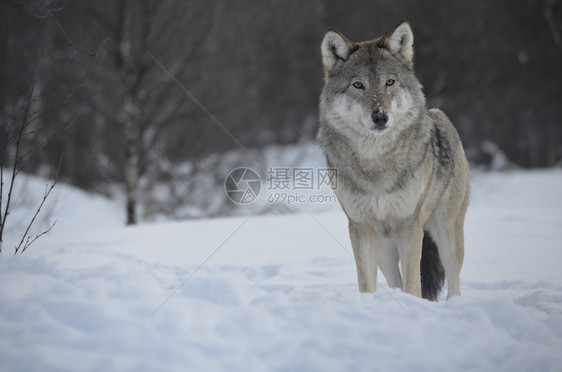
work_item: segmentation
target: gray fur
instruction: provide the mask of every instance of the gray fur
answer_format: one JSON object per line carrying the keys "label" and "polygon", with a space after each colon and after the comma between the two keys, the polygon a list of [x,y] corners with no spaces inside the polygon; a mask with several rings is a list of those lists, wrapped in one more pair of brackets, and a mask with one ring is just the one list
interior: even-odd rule
{"label": "gray fur", "polygon": [[[468,202],[469,186],[468,166],[458,134],[444,113],[436,109],[427,109],[421,85],[413,73],[413,36],[408,22],[402,21],[382,37],[368,42],[355,43],[334,29],[328,30],[322,44],[325,78],[325,83],[320,99],[320,116],[318,136],[330,167],[337,168],[338,186],[335,192],[349,220],[350,235],[357,264],[360,290],[370,292],[376,289],[377,266],[381,269],[391,286],[400,286],[404,291],[418,296],[441,283],[420,280],[420,268],[424,230],[428,230],[437,246],[439,253],[426,256],[442,261],[449,287],[449,297],[460,293],[460,270],[464,256],[463,223]],[[388,116],[388,121],[379,119],[376,125],[374,112]],[[439,275],[425,272],[425,277],[438,279]],[[421,288],[422,282],[429,287],[424,292]],[[436,298],[434,288],[432,299]]]}

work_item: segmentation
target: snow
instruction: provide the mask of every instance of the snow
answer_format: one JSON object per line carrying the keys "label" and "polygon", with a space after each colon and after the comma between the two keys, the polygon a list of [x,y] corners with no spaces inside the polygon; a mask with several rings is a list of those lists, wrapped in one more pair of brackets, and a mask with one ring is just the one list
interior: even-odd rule
{"label": "snow", "polygon": [[[112,201],[100,195],[88,194],[75,187],[59,182],[53,189],[31,229],[32,236],[47,230],[54,222],[56,227],[54,231],[58,234],[68,232],[73,232],[95,228],[107,228],[121,225],[125,219],[124,209]],[[26,174],[20,173],[15,179],[10,211],[8,218],[8,229],[5,233],[5,238],[20,238],[40,204],[45,193],[54,181],[40,178]],[[11,170],[4,170],[3,209],[7,201],[9,185],[11,180]]]}
{"label": "snow", "polygon": [[[445,302],[445,292],[437,304],[386,288],[384,277],[379,273],[377,294],[358,294],[345,216],[338,210],[320,212],[313,208],[290,215],[250,216],[120,227],[123,220],[119,206],[102,197],[89,195],[61,184],[52,218],[59,220],[54,230],[34,243],[25,254],[13,257],[7,250],[18,242],[15,234],[5,241],[0,263],[0,371],[264,371],[439,370],[558,371],[562,369],[562,201],[562,170],[474,173],[472,181],[472,198],[466,222],[466,255],[461,278],[462,295]],[[30,188],[48,182],[32,179]]]}

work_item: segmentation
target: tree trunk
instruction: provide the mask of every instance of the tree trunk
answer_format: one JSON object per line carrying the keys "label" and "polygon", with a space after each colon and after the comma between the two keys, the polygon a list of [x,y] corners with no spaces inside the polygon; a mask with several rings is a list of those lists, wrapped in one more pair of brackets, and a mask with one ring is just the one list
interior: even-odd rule
{"label": "tree trunk", "polygon": [[131,10],[127,1],[122,0],[120,4],[119,25],[118,35],[119,39],[118,58],[118,63],[121,69],[121,74],[125,91],[122,113],[123,128],[126,145],[125,154],[125,177],[126,203],[127,225],[137,224],[138,185],[139,175],[140,120],[141,112],[141,94],[142,66],[134,60],[132,53],[132,44],[130,28],[131,26]]}
{"label": "tree trunk", "polygon": [[138,191],[139,169],[139,116],[140,110],[139,105],[139,101],[137,97],[127,97],[125,104],[125,123],[126,153],[125,178],[127,201],[126,205],[127,221],[127,225],[132,225],[137,223],[137,217]]}

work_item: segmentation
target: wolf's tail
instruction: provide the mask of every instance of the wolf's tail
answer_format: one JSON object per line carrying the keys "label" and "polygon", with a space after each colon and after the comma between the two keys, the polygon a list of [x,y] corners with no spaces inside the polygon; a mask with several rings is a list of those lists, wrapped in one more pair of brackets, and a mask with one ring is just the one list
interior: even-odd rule
{"label": "wolf's tail", "polygon": [[422,246],[421,271],[421,288],[422,297],[431,301],[436,301],[445,281],[445,271],[441,262],[438,251],[437,246],[428,231],[424,231],[424,234]]}

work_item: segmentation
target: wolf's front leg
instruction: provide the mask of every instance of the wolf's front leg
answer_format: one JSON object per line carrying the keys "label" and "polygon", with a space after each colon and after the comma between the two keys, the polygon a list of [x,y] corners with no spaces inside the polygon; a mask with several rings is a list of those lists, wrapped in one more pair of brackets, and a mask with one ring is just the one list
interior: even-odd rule
{"label": "wolf's front leg", "polygon": [[376,254],[374,243],[372,238],[373,234],[368,225],[349,221],[349,232],[357,268],[358,284],[360,292],[375,292],[376,288],[377,269]]}
{"label": "wolf's front leg", "polygon": [[376,245],[378,266],[385,277],[390,288],[398,288],[402,289],[403,285],[399,267],[399,255],[396,240],[391,237],[384,236],[384,233],[378,233],[376,236]]}
{"label": "wolf's front leg", "polygon": [[420,267],[422,246],[423,234],[423,226],[421,222],[418,218],[414,218],[406,221],[401,225],[397,234],[398,247],[400,256],[403,279],[403,291],[421,298],[421,278]]}

